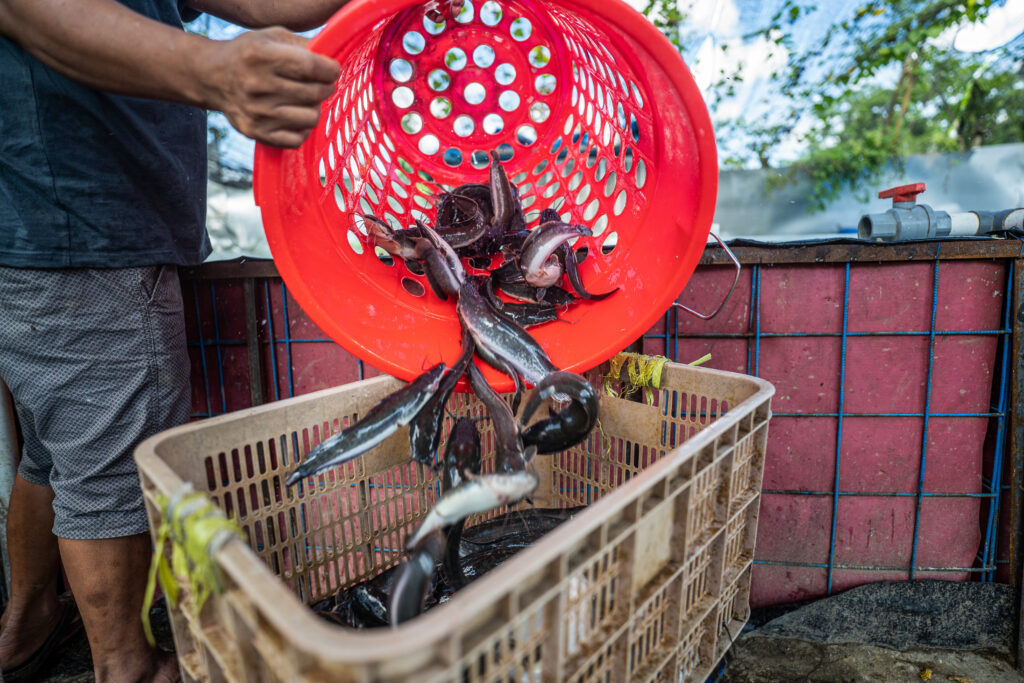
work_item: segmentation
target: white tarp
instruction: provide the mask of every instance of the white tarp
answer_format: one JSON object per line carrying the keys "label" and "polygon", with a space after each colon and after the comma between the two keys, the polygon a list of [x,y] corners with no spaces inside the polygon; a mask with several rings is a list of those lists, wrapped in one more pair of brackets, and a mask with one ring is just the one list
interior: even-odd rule
{"label": "white tarp", "polygon": [[[925,181],[929,189],[918,200],[938,210],[961,212],[975,210],[997,210],[1024,207],[1024,143],[978,147],[970,153],[912,156],[905,159],[903,173],[890,172],[877,186],[865,191],[869,199],[865,201],[854,192],[845,192],[823,212],[809,212],[808,186],[805,182],[788,185],[769,194],[765,193],[765,180],[774,170],[725,171],[721,173],[715,222],[716,228],[725,239],[744,237],[793,240],[854,235],[861,215],[885,211],[892,202],[877,199],[878,191],[893,186]],[[236,189],[210,181],[207,225],[215,248],[211,261],[242,257],[270,258],[258,209],[255,205],[251,189]]]}

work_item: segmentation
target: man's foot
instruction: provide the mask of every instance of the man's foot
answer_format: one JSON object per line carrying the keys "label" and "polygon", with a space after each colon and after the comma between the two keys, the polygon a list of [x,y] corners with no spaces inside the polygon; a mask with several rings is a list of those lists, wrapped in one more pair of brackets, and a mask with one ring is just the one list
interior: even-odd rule
{"label": "man's foot", "polygon": [[[34,680],[39,670],[50,663],[53,653],[75,636],[82,627],[82,622],[73,599],[69,596],[60,598],[56,614],[56,621],[44,629],[37,625],[50,623],[50,614],[35,612],[32,626],[28,626],[21,620],[15,621],[12,615],[6,615],[4,630],[0,635],[0,639],[6,639],[5,650],[11,655],[0,659],[3,680],[8,683],[22,683]],[[41,642],[34,642],[39,632],[44,633]],[[22,637],[30,634],[34,637],[32,641]]]}
{"label": "man's foot", "polygon": [[158,656],[152,680],[156,683],[176,683],[180,681],[180,675],[177,658],[175,653],[161,652]]}
{"label": "man's foot", "polygon": [[134,657],[127,653],[123,653],[106,667],[103,662],[99,662],[94,659],[94,669],[97,682],[126,683],[144,682],[149,683],[177,683],[180,679],[177,659],[174,653],[166,652],[157,648],[150,649],[141,657]]}
{"label": "man's foot", "polygon": [[[43,645],[58,626],[62,615],[62,606],[55,598],[51,604],[41,604],[29,614],[15,616],[5,612],[0,631],[0,669],[5,672],[19,667],[32,657]],[[41,599],[40,603],[49,603]]]}
{"label": "man's foot", "polygon": [[9,556],[11,565],[11,585],[10,598],[0,622],[0,669],[6,672],[22,665],[31,659],[53,633],[64,612],[64,604],[58,598],[59,563],[57,538],[50,532],[54,522],[53,491],[49,487],[31,483],[18,475],[12,489],[6,529]]}

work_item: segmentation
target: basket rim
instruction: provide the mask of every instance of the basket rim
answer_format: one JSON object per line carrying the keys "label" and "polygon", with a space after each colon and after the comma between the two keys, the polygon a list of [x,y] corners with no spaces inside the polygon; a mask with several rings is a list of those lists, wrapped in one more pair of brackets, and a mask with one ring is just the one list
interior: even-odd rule
{"label": "basket rim", "polygon": [[[329,666],[370,666],[394,659],[396,638],[401,639],[403,656],[420,651],[425,661],[435,658],[439,645],[482,612],[498,608],[517,593],[520,580],[538,566],[549,566],[551,562],[599,528],[606,518],[626,508],[660,481],[665,471],[679,466],[773,397],[775,387],[765,379],[743,374],[669,362],[668,367],[675,371],[744,381],[753,386],[755,392],[665,456],[581,511],[570,524],[563,524],[459,592],[452,599],[397,629],[349,630],[327,624],[319,618],[260,559],[242,539],[232,539],[215,554],[212,560],[237,584],[247,586],[246,595],[260,595],[253,605],[263,620],[284,634],[290,647]],[[149,475],[157,489],[166,496],[185,482],[156,454],[157,447],[184,434],[209,429],[302,402],[315,401],[358,385],[392,382],[396,379],[386,375],[169,429],[142,442],[134,453],[140,471]]]}
{"label": "basket rim", "polygon": [[[689,70],[670,41],[639,12],[622,0],[589,3],[584,0],[556,0],[564,7],[599,19],[618,30],[609,34],[624,59],[641,72],[633,47],[627,44],[623,34],[639,45],[659,64],[679,64],[681,68],[662,69],[660,76],[670,83],[690,123],[699,153],[693,164],[699,187],[692,215],[687,216],[699,238],[703,234],[705,242],[713,223],[718,189],[718,156],[711,119],[705,102]],[[283,236],[289,217],[324,210],[320,207],[296,208],[278,194],[276,183],[286,165],[286,154],[302,154],[304,162],[312,162],[309,142],[297,150],[282,150],[256,144],[253,187],[265,228],[268,223],[276,227],[266,230],[268,242],[278,267],[292,295],[311,319],[330,337],[349,352],[389,374],[412,380],[409,368],[374,347],[355,333],[353,325],[337,321],[317,294],[317,283],[302,275],[301,254],[292,252]],[[644,330],[648,329],[681,293],[696,268],[703,250],[703,244],[676,264],[678,291],[668,285],[640,309],[632,310],[628,320],[612,332],[607,343],[577,356],[565,369],[574,370],[591,367],[607,360]],[[347,54],[345,37],[370,33],[399,12],[421,4],[418,0],[355,0],[341,9],[309,44],[311,50],[327,54]],[[512,379],[485,367],[484,373],[496,390],[511,391]],[[423,356],[438,352],[436,348],[424,347]],[[655,126],[661,117],[655,109]]]}

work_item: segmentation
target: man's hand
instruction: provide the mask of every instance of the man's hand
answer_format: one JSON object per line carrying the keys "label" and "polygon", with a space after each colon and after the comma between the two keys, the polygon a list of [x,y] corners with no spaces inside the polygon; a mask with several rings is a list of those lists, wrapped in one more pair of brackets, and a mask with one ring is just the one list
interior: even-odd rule
{"label": "man's hand", "polygon": [[464,0],[432,0],[428,4],[425,12],[428,19],[436,23],[440,23],[446,19],[446,13],[448,18],[454,19],[462,10],[464,5]]}
{"label": "man's hand", "polygon": [[211,47],[211,61],[206,63],[202,78],[209,107],[223,112],[235,128],[245,135],[268,145],[293,148],[301,145],[319,121],[321,103],[332,94],[340,69],[336,61],[308,51],[305,46],[308,41],[282,28],[270,28],[241,35],[233,40],[215,43]]}

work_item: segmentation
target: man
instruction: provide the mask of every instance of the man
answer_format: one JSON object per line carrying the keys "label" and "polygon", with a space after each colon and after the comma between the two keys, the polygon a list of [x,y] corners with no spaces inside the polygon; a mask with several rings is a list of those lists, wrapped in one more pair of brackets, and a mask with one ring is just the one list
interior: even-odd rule
{"label": "man", "polygon": [[[57,600],[58,557],[62,562],[90,644],[97,681],[176,681],[176,662],[146,644],[139,618],[151,547],[132,451],[143,438],[187,420],[190,409],[182,308],[176,266],[199,264],[210,252],[205,229],[206,133],[204,108],[222,111],[239,131],[270,146],[297,147],[310,133],[340,71],[337,62],[305,50],[305,41],[289,32],[319,26],[346,0],[0,0],[0,335],[0,376],[10,387],[26,445],[12,494],[8,530],[12,594],[0,623],[0,662],[5,680],[30,680],[74,617],[74,605]],[[201,11],[247,27],[270,27],[219,43],[181,30]]]}

